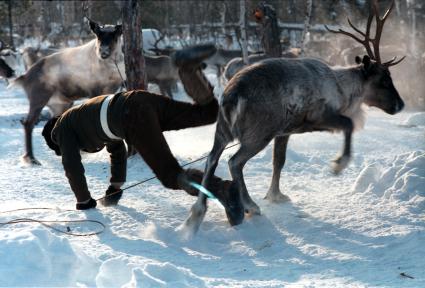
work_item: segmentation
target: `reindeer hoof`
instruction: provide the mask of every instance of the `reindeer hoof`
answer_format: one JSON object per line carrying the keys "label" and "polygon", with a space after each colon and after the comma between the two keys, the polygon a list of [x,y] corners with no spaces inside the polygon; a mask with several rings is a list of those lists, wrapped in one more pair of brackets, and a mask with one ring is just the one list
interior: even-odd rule
{"label": "reindeer hoof", "polygon": [[193,238],[196,234],[199,229],[202,222],[202,219],[195,219],[193,215],[192,215],[187,219],[186,219],[184,223],[177,228],[176,231],[180,233],[181,237],[185,240],[189,240]]}
{"label": "reindeer hoof", "polygon": [[181,226],[177,228],[177,232],[178,230],[180,232],[183,239],[188,240],[192,238],[197,232],[198,231],[207,211],[207,206],[203,205],[198,201],[192,206],[191,211],[189,216]]}
{"label": "reindeer hoof", "polygon": [[23,156],[22,158],[23,162],[28,164],[33,165],[41,166],[41,164],[35,157],[27,156]]}
{"label": "reindeer hoof", "polygon": [[341,156],[334,160],[333,160],[331,165],[332,167],[332,169],[335,175],[338,175],[342,170],[346,168],[350,160],[350,157],[348,156]]}
{"label": "reindeer hoof", "polygon": [[253,202],[252,203],[245,205],[244,206],[245,213],[249,215],[247,216],[260,215],[261,215],[261,210],[258,205]]}
{"label": "reindeer hoof", "polygon": [[263,198],[266,199],[272,203],[282,203],[291,201],[291,199],[287,196],[281,193],[280,191],[276,192],[269,191],[265,197]]}

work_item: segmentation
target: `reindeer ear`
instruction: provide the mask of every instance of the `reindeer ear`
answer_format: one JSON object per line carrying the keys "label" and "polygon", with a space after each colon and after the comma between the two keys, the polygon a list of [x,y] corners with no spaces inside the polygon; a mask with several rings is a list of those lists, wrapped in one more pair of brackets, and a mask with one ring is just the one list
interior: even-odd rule
{"label": "reindeer ear", "polygon": [[115,32],[118,36],[122,34],[122,25],[116,25],[115,28]]}
{"label": "reindeer ear", "polygon": [[358,56],[356,56],[355,59],[356,64],[361,64],[362,62],[361,58]]}
{"label": "reindeer ear", "polygon": [[98,23],[95,22],[88,18],[86,19],[88,19],[90,28],[93,33],[97,34],[99,30],[99,26]]}
{"label": "reindeer ear", "polygon": [[368,69],[370,67],[371,63],[370,57],[366,55],[363,57],[362,63],[364,64],[365,69]]}

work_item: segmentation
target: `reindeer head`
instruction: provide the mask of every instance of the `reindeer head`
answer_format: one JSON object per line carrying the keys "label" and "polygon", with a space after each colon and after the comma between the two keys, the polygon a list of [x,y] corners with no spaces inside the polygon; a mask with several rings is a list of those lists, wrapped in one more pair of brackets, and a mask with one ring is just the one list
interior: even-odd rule
{"label": "reindeer head", "polygon": [[377,107],[389,114],[394,114],[402,110],[404,103],[395,87],[394,87],[390,72],[387,66],[370,59],[370,56],[364,56],[362,60],[357,55],[356,59],[356,63],[359,64],[363,74],[366,80],[364,85],[363,94],[364,103],[368,105]]}
{"label": "reindeer head", "polygon": [[89,23],[91,31],[95,34],[97,39],[96,44],[96,53],[100,59],[106,59],[121,49],[118,44],[120,37],[122,33],[122,25],[102,25],[102,26],[95,22],[89,19]]}
{"label": "reindeer head", "polygon": [[[355,27],[348,18],[348,22],[352,29],[365,38],[361,40],[358,36],[340,29],[336,31],[325,26],[327,30],[333,33],[343,34],[352,38],[364,46],[368,55],[361,58],[357,56],[356,61],[365,78],[365,82],[363,91],[364,103],[368,105],[377,107],[390,114],[394,114],[402,110],[404,103],[394,85],[390,74],[389,67],[399,63],[406,57],[403,57],[397,61],[395,56],[392,60],[382,63],[380,53],[379,46],[384,24],[389,15],[394,7],[394,0],[392,1],[391,5],[382,18],[379,16],[379,8],[377,0],[371,1],[371,7],[365,32]],[[374,17],[376,21],[376,30],[374,38],[370,38],[370,29]]]}
{"label": "reindeer head", "polygon": [[10,56],[6,53],[3,52],[5,51],[2,51],[5,46],[3,42],[0,39],[0,77],[7,78],[13,77],[15,74],[15,72],[9,65],[6,61],[5,57]]}

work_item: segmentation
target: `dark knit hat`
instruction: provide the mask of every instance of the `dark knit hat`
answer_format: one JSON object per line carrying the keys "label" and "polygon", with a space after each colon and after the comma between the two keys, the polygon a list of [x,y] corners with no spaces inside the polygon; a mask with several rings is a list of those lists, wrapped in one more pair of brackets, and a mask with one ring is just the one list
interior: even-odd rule
{"label": "dark knit hat", "polygon": [[61,154],[60,148],[52,138],[52,131],[55,126],[56,123],[59,118],[59,116],[56,116],[49,120],[45,125],[43,129],[42,134],[45,139],[46,143],[49,147],[51,149],[54,151],[55,151],[56,155],[60,156]]}

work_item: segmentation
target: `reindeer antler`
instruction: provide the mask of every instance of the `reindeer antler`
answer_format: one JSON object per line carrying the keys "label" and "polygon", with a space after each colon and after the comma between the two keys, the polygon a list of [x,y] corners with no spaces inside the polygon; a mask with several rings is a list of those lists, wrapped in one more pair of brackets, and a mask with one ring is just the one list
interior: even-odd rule
{"label": "reindeer antler", "polygon": [[159,37],[157,37],[157,34],[156,36],[153,30],[151,31],[153,38],[154,36],[155,42],[153,45],[157,52],[160,49],[157,46],[161,40],[162,41],[165,37],[165,34],[164,34],[160,32]]}
{"label": "reindeer antler", "polygon": [[[354,26],[350,19],[348,18],[348,22],[351,28],[365,38],[361,39],[355,35],[349,32],[345,31],[341,29],[335,30],[329,28],[325,24],[325,28],[330,32],[338,34],[342,34],[348,36],[352,38],[356,41],[362,44],[365,48],[369,57],[379,63],[388,67],[393,66],[399,63],[406,57],[404,55],[400,60],[396,61],[396,57],[395,57],[389,61],[382,63],[379,49],[381,36],[385,22],[394,7],[395,1],[393,0],[390,6],[387,10],[382,18],[380,17],[379,12],[379,6],[377,0],[372,0],[368,20],[367,19],[366,31],[364,32]],[[374,16],[376,21],[376,30],[374,38],[370,38],[370,29]],[[373,46],[373,52],[370,44],[371,42]]]}

